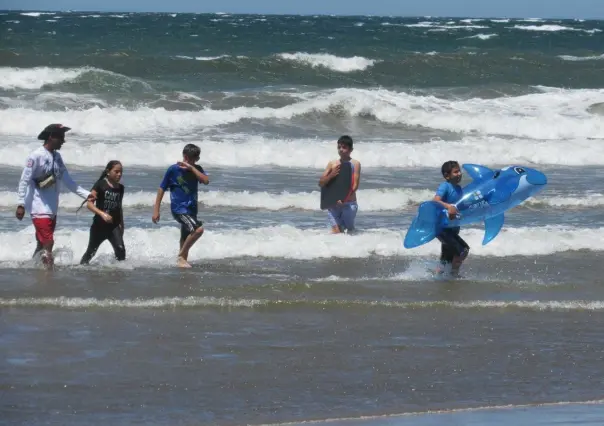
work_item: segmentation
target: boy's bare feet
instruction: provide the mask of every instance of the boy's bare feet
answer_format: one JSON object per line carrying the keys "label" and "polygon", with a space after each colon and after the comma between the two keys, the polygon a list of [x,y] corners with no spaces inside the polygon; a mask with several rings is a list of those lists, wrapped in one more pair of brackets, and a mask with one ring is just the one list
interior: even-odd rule
{"label": "boy's bare feet", "polygon": [[191,268],[191,266],[185,258],[181,256],[179,256],[177,261],[177,265],[182,268]]}

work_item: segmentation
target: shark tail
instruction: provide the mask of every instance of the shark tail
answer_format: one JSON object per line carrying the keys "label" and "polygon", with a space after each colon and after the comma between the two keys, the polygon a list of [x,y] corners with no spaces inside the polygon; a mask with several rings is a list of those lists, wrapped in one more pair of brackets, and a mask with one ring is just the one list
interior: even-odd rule
{"label": "shark tail", "polygon": [[434,201],[422,202],[418,209],[418,213],[408,230],[404,240],[404,247],[408,249],[420,246],[429,242],[435,238],[443,230],[443,216],[446,216],[442,205]]}

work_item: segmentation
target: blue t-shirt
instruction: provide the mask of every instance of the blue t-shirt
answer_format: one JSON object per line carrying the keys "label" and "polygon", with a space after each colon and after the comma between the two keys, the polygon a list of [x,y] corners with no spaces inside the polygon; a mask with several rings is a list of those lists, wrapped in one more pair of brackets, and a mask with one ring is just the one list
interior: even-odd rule
{"label": "blue t-shirt", "polygon": [[[450,204],[454,204],[461,199],[463,195],[463,191],[461,186],[453,184],[447,181],[441,183],[436,191],[436,195],[440,197],[443,202]],[[453,227],[455,228],[450,228],[453,233],[459,233],[461,227]]]}
{"label": "blue t-shirt", "polygon": [[452,184],[452,183],[446,181],[441,183],[436,191],[436,195],[440,197],[443,202],[450,204],[454,204],[461,199],[463,195],[463,191],[461,186]]}
{"label": "blue t-shirt", "polygon": [[[171,209],[172,212],[178,214],[186,214],[197,215],[198,188],[199,182],[193,172],[185,169],[180,168],[176,163],[168,168],[160,185],[164,191],[170,189]],[[195,164],[195,168],[205,175],[203,168]]]}

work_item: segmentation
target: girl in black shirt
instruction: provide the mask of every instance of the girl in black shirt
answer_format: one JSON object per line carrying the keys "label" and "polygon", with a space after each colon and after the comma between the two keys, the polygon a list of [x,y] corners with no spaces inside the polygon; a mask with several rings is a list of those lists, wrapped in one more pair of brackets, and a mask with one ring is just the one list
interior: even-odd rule
{"label": "girl in black shirt", "polygon": [[87,208],[95,214],[91,228],[88,247],[81,260],[80,264],[88,264],[97,251],[99,247],[105,240],[109,240],[113,248],[117,260],[124,260],[126,256],[123,239],[124,227],[123,219],[122,202],[124,191],[124,186],[119,183],[121,179],[123,170],[122,165],[119,161],[113,160],[108,163],[98,181],[94,185],[91,191],[96,196],[96,204],[89,200],[87,203]]}

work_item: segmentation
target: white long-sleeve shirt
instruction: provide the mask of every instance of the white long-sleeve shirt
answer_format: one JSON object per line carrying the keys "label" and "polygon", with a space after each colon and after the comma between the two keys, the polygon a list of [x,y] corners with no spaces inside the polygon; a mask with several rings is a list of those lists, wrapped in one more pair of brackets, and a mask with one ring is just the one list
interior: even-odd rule
{"label": "white long-sleeve shirt", "polygon": [[[71,191],[78,194],[81,198],[87,198],[90,192],[77,185],[70,176],[59,152],[55,151],[52,153],[42,146],[34,151],[28,156],[26,165],[22,173],[18,188],[18,205],[23,205],[28,213],[33,217],[51,217],[57,215],[60,189],[62,183]],[[45,178],[53,173],[53,168],[56,181],[52,186],[43,189],[38,186],[36,181]]]}

